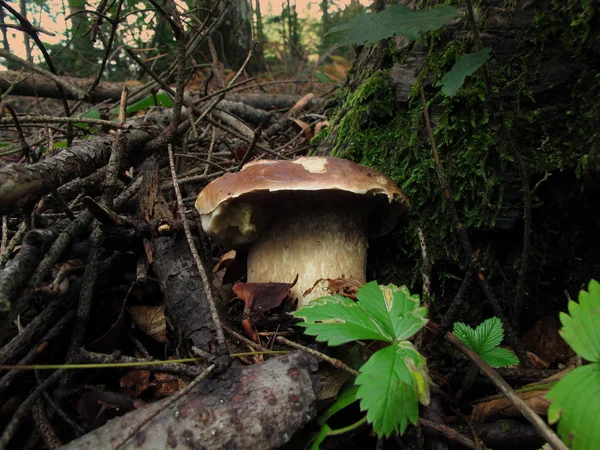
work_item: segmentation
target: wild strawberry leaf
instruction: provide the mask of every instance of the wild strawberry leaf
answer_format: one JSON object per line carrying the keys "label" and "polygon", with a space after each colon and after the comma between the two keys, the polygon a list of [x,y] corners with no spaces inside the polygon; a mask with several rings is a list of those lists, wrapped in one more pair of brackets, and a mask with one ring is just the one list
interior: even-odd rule
{"label": "wild strawberry leaf", "polygon": [[570,300],[568,306],[569,314],[564,313],[560,313],[560,318],[563,328],[560,333],[564,340],[570,345],[573,350],[586,360],[592,362],[600,362],[600,285],[596,280],[591,280],[588,287],[588,291],[581,290],[578,297],[579,303]]}
{"label": "wild strawberry leaf", "polygon": [[480,324],[474,329],[463,323],[457,322],[454,324],[453,333],[466,345],[483,359],[487,363],[493,367],[503,367],[518,364],[518,359],[511,351],[497,347],[502,341],[504,337],[504,333],[502,323],[496,316],[486,320]]}
{"label": "wild strawberry leaf", "polygon": [[552,402],[548,410],[548,420],[551,425],[560,419],[558,426],[558,432],[561,438],[571,450],[596,450],[600,441],[600,428],[597,423],[600,416],[600,364],[594,363],[579,367],[570,372],[549,391],[546,398]]}
{"label": "wild strawberry leaf", "polygon": [[419,306],[419,299],[417,295],[411,296],[406,287],[397,287],[393,285],[380,286],[375,282],[371,282],[362,286],[357,293],[358,302],[339,296],[329,296],[313,301],[303,308],[292,314],[299,318],[303,318],[305,322],[298,324],[307,328],[306,333],[317,337],[318,341],[328,341],[329,345],[338,345],[355,340],[374,339],[381,340],[391,343],[408,339],[427,323],[426,314],[426,309]]}
{"label": "wild strawberry leaf", "polygon": [[355,383],[359,386],[357,397],[361,399],[360,408],[367,411],[367,420],[372,424],[375,431],[378,435],[389,436],[395,431],[404,432],[409,421],[415,425],[418,418],[418,401],[424,404],[429,404],[429,382],[425,360],[409,341],[405,341],[380,350],[373,354],[361,368]]}

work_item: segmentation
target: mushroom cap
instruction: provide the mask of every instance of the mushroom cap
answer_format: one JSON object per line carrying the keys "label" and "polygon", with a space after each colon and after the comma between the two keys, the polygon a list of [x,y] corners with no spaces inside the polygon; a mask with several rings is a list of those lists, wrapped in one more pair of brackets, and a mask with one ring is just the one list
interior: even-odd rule
{"label": "mushroom cap", "polygon": [[225,245],[236,246],[246,244],[256,240],[262,228],[273,214],[285,214],[287,208],[316,208],[322,206],[330,208],[361,208],[369,214],[369,237],[377,237],[388,233],[396,224],[400,216],[410,205],[408,199],[390,178],[375,170],[341,158],[317,156],[299,158],[292,161],[278,160],[258,160],[247,163],[240,172],[226,174],[208,184],[198,195],[195,206],[200,215],[204,231],[212,238]]}

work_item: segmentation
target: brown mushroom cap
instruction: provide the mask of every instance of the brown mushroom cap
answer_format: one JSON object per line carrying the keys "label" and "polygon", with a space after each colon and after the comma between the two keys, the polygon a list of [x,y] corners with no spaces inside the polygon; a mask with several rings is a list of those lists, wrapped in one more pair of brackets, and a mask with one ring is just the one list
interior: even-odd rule
{"label": "brown mushroom cap", "polygon": [[225,245],[240,245],[254,241],[270,215],[284,213],[286,207],[302,204],[310,206],[316,203],[325,203],[337,208],[343,202],[349,208],[365,208],[369,214],[369,233],[371,237],[381,236],[391,231],[400,216],[410,205],[404,194],[391,179],[379,172],[344,159],[331,157],[302,157],[292,161],[272,160],[259,160],[246,164],[240,172],[226,174],[208,184],[198,196],[195,205],[201,216],[204,231],[211,237]]}

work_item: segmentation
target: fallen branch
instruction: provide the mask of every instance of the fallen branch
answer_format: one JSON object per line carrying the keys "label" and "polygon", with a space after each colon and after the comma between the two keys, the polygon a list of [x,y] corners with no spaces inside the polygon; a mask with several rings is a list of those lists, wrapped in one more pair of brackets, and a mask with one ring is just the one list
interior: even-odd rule
{"label": "fallen branch", "polygon": [[296,431],[311,420],[315,414],[316,387],[310,369],[310,358],[301,352],[297,352],[259,364],[242,368],[232,367],[218,379],[204,380],[190,390],[131,412],[112,421],[63,447],[64,450],[81,450],[91,448],[116,449],[132,449],[153,448],[203,448],[208,450],[225,448],[266,449],[279,447],[290,440]]}

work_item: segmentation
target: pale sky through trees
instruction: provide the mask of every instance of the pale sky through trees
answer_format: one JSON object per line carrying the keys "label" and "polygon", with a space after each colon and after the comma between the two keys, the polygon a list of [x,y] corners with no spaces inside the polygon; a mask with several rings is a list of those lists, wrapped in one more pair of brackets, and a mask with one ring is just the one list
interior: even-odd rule
{"label": "pale sky through trees", "polygon": [[[37,26],[56,35],[50,36],[46,34],[40,34],[42,41],[49,44],[57,44],[64,38],[65,26],[65,15],[62,13],[65,6],[64,0],[46,0],[46,4],[53,14],[43,12],[27,17]],[[299,17],[304,18],[308,17],[319,18],[321,14],[319,8],[320,0],[291,0],[291,3],[295,2]],[[25,47],[23,41],[23,33],[14,29],[7,29],[9,44],[13,52],[21,58],[25,58]],[[287,4],[287,0],[260,0],[261,4],[261,11],[264,16],[281,15],[283,3]],[[334,0],[336,7],[342,9],[350,4],[352,0]],[[36,47],[32,44],[34,59],[35,61],[39,56],[39,52]],[[372,4],[373,0],[359,0],[361,4],[368,6]],[[15,22],[8,17],[8,22]],[[131,15],[131,22],[136,19]],[[1,59],[0,61],[0,67],[3,66]],[[251,0],[254,7],[255,0]],[[93,0],[90,4],[97,4]],[[140,6],[143,6],[143,2],[140,2]]]}

